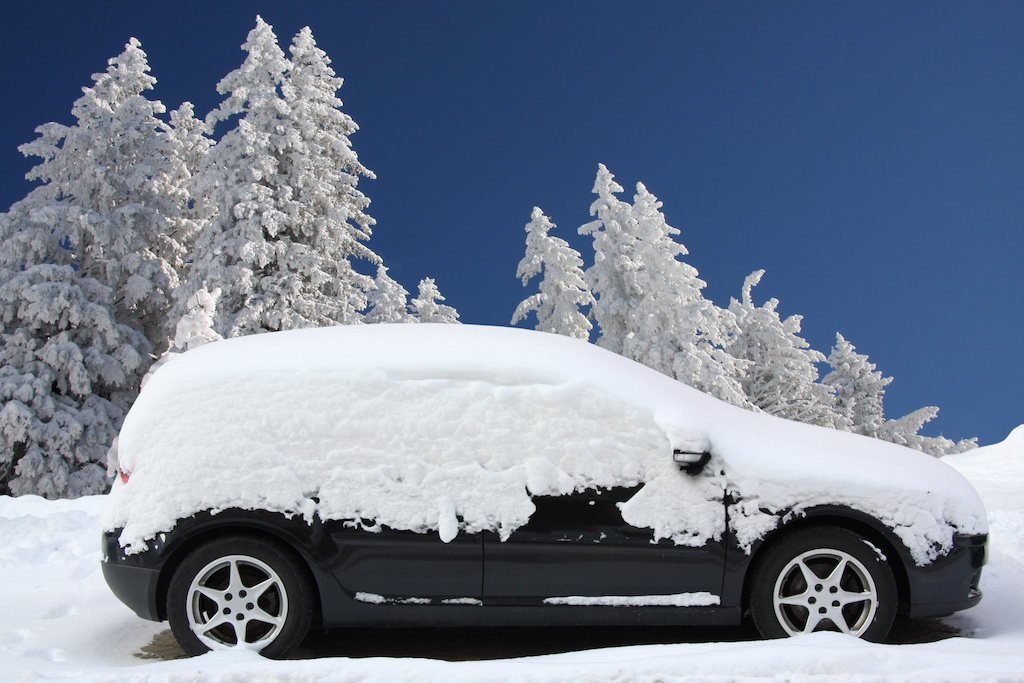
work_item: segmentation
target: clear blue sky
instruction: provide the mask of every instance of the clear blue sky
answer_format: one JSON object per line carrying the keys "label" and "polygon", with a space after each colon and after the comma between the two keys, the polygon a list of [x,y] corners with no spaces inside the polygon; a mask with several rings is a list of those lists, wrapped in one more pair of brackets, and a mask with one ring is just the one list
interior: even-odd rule
{"label": "clear blue sky", "polygon": [[894,380],[886,396],[887,416],[896,417],[928,404],[942,409],[924,433],[996,443],[1024,420],[1024,285],[1024,2],[300,2],[7,2],[0,10],[0,211],[32,187],[22,178],[33,164],[16,151],[44,121],[71,122],[71,104],[132,36],[140,39],[158,83],[152,95],[170,108],[192,100],[200,117],[217,105],[216,83],[245,57],[239,49],[259,13],[275,28],[283,47],[307,24],[345,82],[339,96],[361,129],[351,140],[361,159],[379,178],[361,184],[378,224],[370,244],[406,288],[431,275],[467,323],[507,325],[517,302],[529,294],[514,277],[532,207],[540,206],[587,259],[591,244],[575,232],[587,220],[597,163],[606,163],[630,198],[638,180],[658,196],[716,303],[726,307],[750,271],[767,269],[754,300],[778,297],[783,315],[802,314],[805,338],[827,355],[838,330]]}

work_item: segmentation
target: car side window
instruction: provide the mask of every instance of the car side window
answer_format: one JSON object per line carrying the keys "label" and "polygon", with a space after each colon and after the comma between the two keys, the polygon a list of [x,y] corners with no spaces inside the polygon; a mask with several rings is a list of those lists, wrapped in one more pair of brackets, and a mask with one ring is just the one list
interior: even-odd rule
{"label": "car side window", "polygon": [[532,499],[537,509],[522,530],[529,532],[547,534],[595,533],[627,526],[616,504],[627,500],[639,490],[638,486],[633,488],[590,489],[565,495],[551,496],[538,496]]}

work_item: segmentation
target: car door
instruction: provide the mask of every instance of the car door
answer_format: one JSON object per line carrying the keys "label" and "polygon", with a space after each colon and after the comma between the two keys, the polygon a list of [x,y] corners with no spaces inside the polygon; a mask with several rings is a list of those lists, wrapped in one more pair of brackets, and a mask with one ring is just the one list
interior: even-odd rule
{"label": "car door", "polygon": [[[640,487],[590,490],[559,496],[540,496],[533,498],[537,509],[528,524],[515,531],[503,542],[493,533],[484,534],[484,572],[483,597],[485,604],[678,604],[715,605],[723,587],[724,545],[715,540],[696,548],[676,545],[669,540],[654,541],[652,530],[633,527],[624,522],[617,504],[629,499]],[[593,598],[588,601],[574,598]]]}
{"label": "car door", "polygon": [[482,539],[480,534],[460,533],[448,543],[441,542],[437,532],[421,533],[383,528],[377,533],[353,528],[343,521],[325,522],[324,527],[331,549],[325,553],[329,565],[343,588],[363,601],[416,603],[480,598],[482,575]]}

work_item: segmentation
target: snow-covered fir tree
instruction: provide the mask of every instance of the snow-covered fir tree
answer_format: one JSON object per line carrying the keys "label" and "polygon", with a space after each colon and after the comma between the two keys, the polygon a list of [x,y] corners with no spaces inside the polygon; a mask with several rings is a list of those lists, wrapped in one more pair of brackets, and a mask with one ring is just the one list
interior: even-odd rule
{"label": "snow-covered fir tree", "polygon": [[103,493],[109,484],[105,470],[106,454],[134,397],[148,359],[138,350],[149,348],[141,333],[115,320],[112,290],[93,278],[85,276],[68,265],[40,264],[20,270],[0,269],[0,311],[4,328],[0,340],[0,481],[4,493],[41,495],[51,499]]}
{"label": "snow-covered fir tree", "polygon": [[949,454],[966,452],[977,447],[977,438],[963,439],[955,442],[942,436],[930,437],[918,433],[925,423],[936,417],[939,411],[938,407],[931,406],[918,409],[900,418],[886,421],[879,434],[879,438],[913,448],[938,457]]}
{"label": "snow-covered fir tree", "polygon": [[525,286],[530,279],[544,272],[539,285],[539,292],[530,296],[519,304],[514,313],[510,324],[515,324],[526,317],[531,311],[536,311],[537,321],[535,329],[585,340],[589,339],[592,324],[580,309],[594,305],[594,300],[584,280],[583,261],[579,253],[563,239],[549,235],[549,231],[555,226],[539,207],[534,207],[530,222],[526,226],[526,252],[518,267],[516,276],[520,278]]}
{"label": "snow-covered fir tree", "polygon": [[234,123],[205,156],[196,181],[201,200],[213,213],[208,226],[197,240],[189,281],[180,294],[180,303],[202,288],[221,288],[214,326],[226,338],[261,331],[359,322],[374,280],[352,269],[353,257],[377,265],[381,260],[362,242],[369,238],[373,220],[364,212],[369,202],[356,188],[359,177],[373,177],[352,151],[348,136],[358,128],[340,109],[341,102],[334,96],[341,84],[307,28],[297,35],[291,48],[292,60],[286,58],[271,27],[259,17],[243,48],[247,55],[242,65],[219,82],[218,91],[227,97],[207,118],[207,124]]}
{"label": "snow-covered fir tree", "polygon": [[679,259],[688,252],[674,237],[680,232],[667,223],[661,211],[662,203],[639,182],[632,206],[615,196],[622,190],[605,167],[600,164],[594,189],[599,198],[592,204],[591,212],[597,219],[581,227],[580,234],[592,235],[595,253],[593,265],[585,271],[586,280],[595,300],[590,316],[598,323],[601,335],[596,343],[733,404],[750,407],[736,377],[743,373],[743,365],[722,349],[734,324],[731,314],[718,308],[700,293],[705,285],[695,268]]}
{"label": "snow-covered fir tree", "polygon": [[579,234],[593,236],[594,262],[584,273],[586,284],[595,300],[588,316],[597,323],[600,335],[596,343],[600,346],[616,353],[622,353],[626,337],[631,333],[634,323],[630,304],[639,294],[630,281],[630,273],[641,269],[635,254],[637,238],[629,231],[632,220],[632,206],[616,197],[623,189],[603,164],[600,163],[593,191],[598,197],[591,205],[590,214],[598,218],[578,228]]}
{"label": "snow-covered fir tree", "polygon": [[[170,113],[170,124],[167,129],[167,135],[173,146],[173,153],[171,157],[172,171],[169,181],[171,189],[167,194],[173,194],[180,213],[172,220],[172,242],[167,245],[168,259],[173,257],[179,285],[187,270],[187,261],[196,238],[210,217],[212,210],[200,201],[195,188],[196,174],[214,141],[209,136],[205,122],[195,117],[193,104],[186,102]],[[168,316],[172,326],[175,321]]]}
{"label": "snow-covered fir tree", "polygon": [[47,262],[73,264],[84,277],[92,277],[112,288],[117,320],[142,332],[157,352],[166,345],[170,291],[177,285],[178,271],[192,228],[181,224],[181,208],[190,201],[175,168],[176,145],[166,125],[155,117],[166,109],[143,94],[155,84],[139,41],[132,38],[122,54],[110,60],[106,72],[93,75],[94,82],[73,105],[74,126],[51,123],[38,127],[39,139],[19,147],[24,154],[43,158],[27,177],[44,182],[10,210],[14,242],[5,246],[3,262],[9,266]]}
{"label": "snow-covered fir tree", "polygon": [[829,427],[836,426],[833,404],[834,398],[829,386],[819,383],[816,363],[826,361],[824,354],[815,350],[799,335],[802,317],[796,314],[782,321],[777,311],[778,299],[771,298],[758,308],[752,301],[751,289],[760,282],[765,270],[754,271],[745,279],[740,300],[732,299],[728,310],[734,314],[738,330],[731,337],[726,349],[732,356],[747,363],[747,371],[739,380],[749,401],[766,413],[792,420]]}
{"label": "snow-covered fir tree", "polygon": [[369,294],[368,298],[370,307],[365,316],[365,323],[405,323],[418,322],[417,318],[409,312],[409,292],[389,275],[385,266],[379,265],[374,283],[375,287]]}
{"label": "snow-covered fir tree", "polygon": [[955,442],[942,436],[930,437],[919,434],[923,425],[935,417],[940,409],[933,406],[923,407],[897,419],[886,419],[884,415],[884,390],[892,381],[892,377],[884,377],[874,364],[868,361],[868,356],[857,353],[855,347],[837,332],[837,341],[827,360],[832,370],[821,381],[835,392],[834,412],[838,428],[906,446],[937,456],[966,451],[977,446],[976,439],[968,439]]}
{"label": "snow-covered fir tree", "polygon": [[418,290],[419,296],[410,302],[413,313],[419,322],[426,323],[458,323],[459,315],[454,307],[438,303],[445,301],[432,278],[424,278],[419,284]]}
{"label": "snow-covered fir tree", "polygon": [[169,135],[175,143],[177,150],[173,161],[181,165],[182,169],[177,172],[177,177],[191,179],[200,167],[213,142],[209,135],[209,129],[205,122],[195,116],[194,107],[191,102],[184,102],[180,107],[170,113]]}
{"label": "snow-covered fir tree", "polygon": [[221,291],[215,288],[212,292],[202,288],[186,300],[186,314],[177,322],[173,344],[174,349],[181,352],[196,348],[207,343],[221,340],[223,338],[214,330],[213,323],[217,304]]}
{"label": "snow-covered fir tree", "polygon": [[189,230],[182,223],[181,207],[188,203],[187,190],[175,166],[177,148],[167,126],[154,115],[165,112],[162,105],[143,96],[154,84],[142,47],[133,38],[73,105],[74,126],[49,123],[38,128],[39,138],[19,149],[43,160],[27,176],[43,182],[0,218],[0,302],[3,306],[3,335],[0,341],[0,419],[7,477],[12,493],[37,493],[51,497],[100,492],[108,484],[101,463],[152,357],[167,344],[169,292],[175,283],[184,246],[176,240]]}
{"label": "snow-covered fir tree", "polygon": [[831,371],[822,379],[822,383],[833,391],[835,398],[833,409],[836,427],[843,430],[877,438],[885,421],[883,402],[885,387],[892,382],[892,377],[884,377],[868,359],[866,355],[858,354],[854,346],[837,332],[836,343],[827,359]]}

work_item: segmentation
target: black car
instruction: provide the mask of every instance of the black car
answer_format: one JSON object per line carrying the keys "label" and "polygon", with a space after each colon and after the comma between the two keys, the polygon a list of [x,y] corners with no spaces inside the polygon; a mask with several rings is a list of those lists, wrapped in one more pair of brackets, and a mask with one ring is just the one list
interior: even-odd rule
{"label": "black car", "polygon": [[[790,423],[727,406],[646,368],[582,342],[521,330],[425,325],[394,325],[309,330],[218,342],[184,354],[155,373],[126,421],[118,444],[119,473],[105,523],[103,573],[113,592],[142,618],[167,621],[186,653],[241,645],[280,658],[299,644],[311,626],[450,626],[632,624],[737,624],[748,614],[766,638],[829,629],[876,641],[885,638],[896,615],[939,617],[977,604],[987,539],[984,512],[973,489],[943,464],[919,453],[847,434]],[[781,443],[796,464],[779,463],[777,480],[755,477]],[[951,512],[916,528],[902,521],[937,507]],[[807,472],[807,458],[833,442],[835,452]],[[864,451],[863,460],[845,470],[841,461],[849,449]],[[891,459],[888,471],[874,475],[862,470]],[[282,397],[262,411],[267,396]]]}

